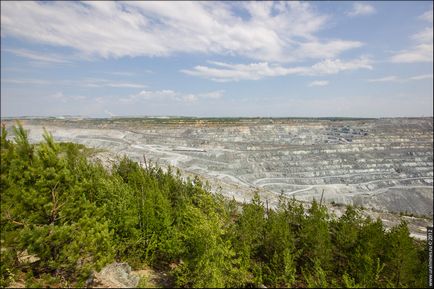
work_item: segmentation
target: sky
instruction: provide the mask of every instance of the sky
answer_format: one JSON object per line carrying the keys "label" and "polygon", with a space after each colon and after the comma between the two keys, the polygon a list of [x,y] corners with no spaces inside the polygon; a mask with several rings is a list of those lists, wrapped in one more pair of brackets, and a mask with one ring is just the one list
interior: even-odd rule
{"label": "sky", "polygon": [[433,116],[433,1],[336,2],[332,1],[282,2],[165,2],[39,1],[1,1],[1,116],[56,116],[69,115],[90,117],[135,116],[259,117],[408,117]]}

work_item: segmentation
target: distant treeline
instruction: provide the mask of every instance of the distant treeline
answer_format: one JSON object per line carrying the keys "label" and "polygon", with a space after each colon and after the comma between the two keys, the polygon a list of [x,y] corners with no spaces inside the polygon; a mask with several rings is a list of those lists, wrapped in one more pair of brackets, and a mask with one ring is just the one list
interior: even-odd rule
{"label": "distant treeline", "polygon": [[376,118],[364,118],[342,117],[195,117],[181,116],[155,117],[151,116],[147,117],[143,117],[139,116],[135,117],[127,117],[92,118],[75,116],[65,116],[63,117],[17,117],[5,118],[3,119],[8,121],[21,120],[27,120],[36,123],[52,122],[55,123],[74,122],[94,124],[130,123],[157,124],[174,124],[181,123],[194,124],[198,122],[209,124],[236,124],[255,123],[257,124],[274,122],[283,123],[293,121],[351,121],[376,120]]}
{"label": "distant treeline", "polygon": [[[266,210],[257,192],[251,203],[241,204],[211,192],[198,178],[183,180],[178,172],[166,171],[149,163],[145,168],[124,157],[111,170],[88,160],[93,151],[81,145],[70,143],[56,143],[50,134],[44,133],[45,141],[37,145],[30,144],[24,127],[16,126],[14,141],[7,140],[4,126],[1,137],[1,247],[0,286],[7,286],[15,280],[25,280],[26,287],[45,286],[83,286],[91,273],[114,261],[127,262],[134,268],[140,268],[144,265],[167,271],[175,287],[255,287],[263,285],[272,287],[426,287],[428,258],[425,243],[411,238],[406,223],[402,223],[389,231],[385,230],[381,221],[362,217],[356,208],[349,207],[341,218],[332,218],[325,207],[315,202],[307,212],[299,202],[281,197],[276,210]],[[38,259],[30,264],[19,261],[19,255],[24,251]]]}

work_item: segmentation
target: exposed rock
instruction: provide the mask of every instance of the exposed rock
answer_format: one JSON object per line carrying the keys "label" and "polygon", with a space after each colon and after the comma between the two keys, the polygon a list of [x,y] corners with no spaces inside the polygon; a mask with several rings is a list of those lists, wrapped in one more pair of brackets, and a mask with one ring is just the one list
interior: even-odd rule
{"label": "exposed rock", "polygon": [[17,280],[19,281],[14,281],[10,283],[8,287],[5,288],[26,288],[25,283],[25,281],[23,280]]}
{"label": "exposed rock", "polygon": [[21,264],[31,264],[36,262],[40,260],[40,258],[35,255],[29,254],[27,250],[27,249],[21,252],[18,252],[17,256],[18,260]]}
{"label": "exposed rock", "polygon": [[108,152],[100,152],[96,154],[91,156],[89,159],[90,162],[95,163],[100,163],[105,169],[110,170],[112,169],[114,164],[116,163],[116,159],[113,154],[114,153]]}
{"label": "exposed rock", "polygon": [[89,286],[96,288],[130,288],[137,287],[140,279],[141,278],[131,272],[131,267],[126,263],[117,263],[115,262],[104,267],[100,272],[94,273],[93,278],[89,278]]}

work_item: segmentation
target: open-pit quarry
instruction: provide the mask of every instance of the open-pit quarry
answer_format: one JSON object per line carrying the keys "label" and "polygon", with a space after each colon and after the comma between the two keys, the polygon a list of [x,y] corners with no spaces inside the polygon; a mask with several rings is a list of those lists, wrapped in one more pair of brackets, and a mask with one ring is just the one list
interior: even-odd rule
{"label": "open-pit quarry", "polygon": [[[30,131],[30,140],[36,142],[42,140],[43,126],[59,141],[70,141],[105,150],[99,157],[106,163],[115,154],[124,154],[137,161],[156,163],[164,167],[171,165],[180,169],[184,176],[197,175],[210,183],[212,190],[219,190],[225,195],[240,201],[248,201],[255,190],[259,190],[262,197],[270,206],[275,205],[280,194],[308,203],[314,198],[325,203],[339,215],[344,205],[351,204],[363,207],[369,216],[382,218],[385,223],[395,224],[404,217],[410,223],[413,235],[423,238],[426,225],[432,224],[433,204],[433,117],[423,118],[345,119],[239,118],[220,119],[180,118],[121,118],[99,119],[65,118],[37,119],[22,119],[23,127]],[[9,130],[16,120],[3,120]]]}

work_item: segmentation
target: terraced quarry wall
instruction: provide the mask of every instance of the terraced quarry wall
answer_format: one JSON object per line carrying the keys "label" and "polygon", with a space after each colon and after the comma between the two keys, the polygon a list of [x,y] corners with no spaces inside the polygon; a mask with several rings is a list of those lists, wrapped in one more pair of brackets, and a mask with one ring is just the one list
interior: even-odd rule
{"label": "terraced quarry wall", "polygon": [[[391,212],[405,212],[421,215],[432,215],[433,187],[433,118],[398,118],[394,119],[338,119],[334,120],[318,119],[136,119],[79,120],[39,119],[23,121],[25,128],[30,130],[31,141],[40,141],[44,125],[57,140],[78,142],[93,147],[104,148],[117,153],[125,154],[138,161],[143,161],[143,156],[164,166],[171,165],[178,167],[186,174],[197,174],[210,181],[213,188],[221,187],[223,193],[242,201],[248,199],[253,189],[259,188],[262,194],[273,204],[280,193],[305,201],[322,198],[327,202],[362,205],[367,208]],[[8,127],[13,121],[6,121]]]}

